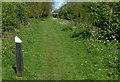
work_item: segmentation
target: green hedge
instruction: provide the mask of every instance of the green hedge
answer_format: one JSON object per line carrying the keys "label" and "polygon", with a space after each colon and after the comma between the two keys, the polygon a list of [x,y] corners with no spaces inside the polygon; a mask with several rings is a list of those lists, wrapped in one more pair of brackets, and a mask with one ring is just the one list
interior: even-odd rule
{"label": "green hedge", "polygon": [[[120,41],[119,37],[120,39],[120,14],[119,16],[120,12],[120,2],[93,2],[95,3],[89,2],[81,2],[77,3],[73,2],[68,2],[68,3],[62,6],[59,10],[55,11],[55,12],[59,13],[59,17],[62,18],[76,22],[75,23],[75,27],[76,25],[85,22],[89,25],[87,27],[83,27],[86,28],[90,29],[89,28],[90,23],[91,25],[92,23],[93,27],[98,27],[96,28],[100,30],[99,31],[97,37],[102,40],[110,41],[115,40],[117,42],[119,42]],[[84,28],[82,27],[81,25],[81,28]],[[90,31],[92,29],[91,27]]]}
{"label": "green hedge", "polygon": [[46,2],[3,2],[2,5],[2,27],[3,31],[9,31],[13,30],[18,27],[19,27],[20,24],[26,25],[27,24],[29,20],[28,19],[32,17],[33,18],[47,17],[49,14],[52,8],[52,3]]}

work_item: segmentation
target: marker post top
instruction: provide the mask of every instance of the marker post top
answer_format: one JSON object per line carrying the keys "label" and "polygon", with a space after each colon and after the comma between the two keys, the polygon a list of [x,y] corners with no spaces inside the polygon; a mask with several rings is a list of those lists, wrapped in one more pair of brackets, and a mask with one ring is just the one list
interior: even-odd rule
{"label": "marker post top", "polygon": [[15,43],[22,43],[22,41],[19,37],[15,36]]}

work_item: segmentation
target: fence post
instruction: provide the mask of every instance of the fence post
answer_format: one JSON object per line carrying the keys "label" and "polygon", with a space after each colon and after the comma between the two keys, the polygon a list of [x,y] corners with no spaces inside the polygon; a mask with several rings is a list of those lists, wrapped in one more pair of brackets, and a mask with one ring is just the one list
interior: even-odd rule
{"label": "fence post", "polygon": [[15,36],[16,50],[16,60],[17,68],[16,66],[17,75],[18,77],[22,77],[23,73],[23,63],[22,50],[22,40],[20,40],[20,38],[16,36]]}

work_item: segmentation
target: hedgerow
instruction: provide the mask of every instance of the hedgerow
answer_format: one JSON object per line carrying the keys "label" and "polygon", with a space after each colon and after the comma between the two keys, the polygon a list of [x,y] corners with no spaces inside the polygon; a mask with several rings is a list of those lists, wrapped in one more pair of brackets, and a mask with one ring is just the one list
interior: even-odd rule
{"label": "hedgerow", "polygon": [[[120,35],[120,15],[119,17],[120,11],[120,3],[118,2],[99,2],[95,3],[85,2],[81,2],[77,3],[73,2],[68,2],[67,4],[63,5],[60,9],[55,11],[55,12],[59,13],[58,17],[61,18],[73,21],[76,23],[74,25],[78,28],[84,28],[89,30],[90,31],[94,29],[97,29],[95,30],[97,33],[95,37],[97,37],[97,39],[105,41],[110,41],[114,40],[115,42],[119,43],[120,39],[119,41]],[[87,25],[86,26],[81,24],[82,23],[87,23]],[[90,26],[91,25],[93,26]]]}
{"label": "hedgerow", "polygon": [[48,16],[50,12],[52,7],[52,3],[46,2],[3,2],[2,5],[2,27],[4,33],[4,31],[8,31],[8,32],[12,30],[15,30],[18,26],[19,28],[20,24],[26,25],[31,17],[34,18],[46,17]]}

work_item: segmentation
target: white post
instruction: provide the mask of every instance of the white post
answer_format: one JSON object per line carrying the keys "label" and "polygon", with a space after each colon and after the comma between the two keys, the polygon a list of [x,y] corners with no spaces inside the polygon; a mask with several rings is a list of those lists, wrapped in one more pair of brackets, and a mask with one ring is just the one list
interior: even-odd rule
{"label": "white post", "polygon": [[23,63],[22,50],[22,41],[19,37],[15,36],[16,50],[16,60],[17,68],[16,66],[17,75],[18,77],[22,77],[23,71]]}

